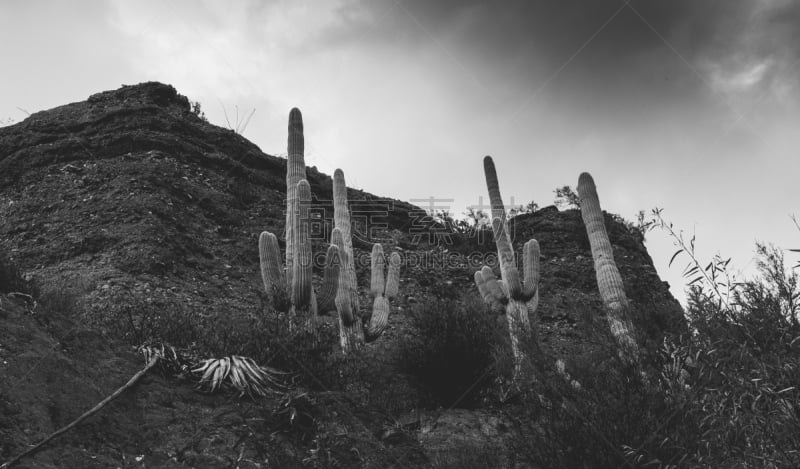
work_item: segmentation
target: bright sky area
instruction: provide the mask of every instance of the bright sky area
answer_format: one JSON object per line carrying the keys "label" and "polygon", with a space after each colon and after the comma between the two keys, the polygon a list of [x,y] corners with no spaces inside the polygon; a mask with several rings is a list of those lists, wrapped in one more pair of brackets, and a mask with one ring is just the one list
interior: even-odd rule
{"label": "bright sky area", "polygon": [[[800,234],[789,217],[800,212],[797,180],[800,173],[800,2],[789,0],[726,0],[626,1],[620,0],[484,1],[383,0],[200,1],[185,0],[77,2],[31,0],[0,2],[0,57],[4,58],[0,95],[0,123],[21,121],[30,113],[81,100],[97,92],[150,80],[167,83],[201,105],[212,124],[236,126],[236,107],[241,117],[257,109],[243,135],[269,154],[285,155],[288,109],[297,105],[304,113],[307,163],[329,174],[342,167],[350,185],[383,196],[412,201],[433,196],[457,215],[487,196],[481,157],[493,155],[507,202],[551,204],[556,186],[575,185],[582,170],[594,175],[603,208],[632,220],[640,209],[663,208],[665,217],[697,238],[698,254],[706,260],[718,251],[746,276],[752,274],[755,240],[771,242],[783,248],[800,248]],[[649,232],[646,245],[663,280],[668,280],[676,297],[683,301],[682,264],[666,267],[675,248],[665,232]],[[796,256],[787,252],[787,261],[796,264]]]}

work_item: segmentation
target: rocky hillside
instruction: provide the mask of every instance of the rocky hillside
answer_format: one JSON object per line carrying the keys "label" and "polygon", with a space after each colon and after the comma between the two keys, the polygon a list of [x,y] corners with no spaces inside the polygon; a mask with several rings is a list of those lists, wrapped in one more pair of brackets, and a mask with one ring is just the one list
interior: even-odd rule
{"label": "rocky hillside", "polygon": [[[44,298],[36,303],[19,295],[3,296],[0,312],[0,463],[67,423],[125,382],[143,363],[132,346],[157,338],[198,356],[260,352],[241,345],[263,320],[264,309],[256,240],[263,229],[283,233],[286,160],[266,154],[234,132],[210,124],[192,112],[190,102],[169,85],[146,83],[92,95],[85,101],[40,112],[13,126],[0,128],[0,249]],[[435,297],[456,300],[474,295],[472,251],[492,252],[493,246],[456,236],[451,244],[436,245],[435,237],[411,229],[421,210],[403,202],[350,189],[350,204],[381,215],[381,229],[366,231],[355,249],[366,253],[375,240],[402,251],[408,261],[401,273],[401,291],[386,334],[366,349],[365,356],[390,377],[367,390],[357,382],[320,390],[299,379],[293,396],[251,400],[229,393],[205,394],[168,374],[151,374],[111,406],[23,463],[20,467],[293,467],[420,467],[433,462],[434,456],[472,438],[505,442],[508,409],[496,404],[436,412],[425,396],[430,392],[396,365],[403,343],[414,331],[410,312]],[[592,329],[581,326],[603,316],[588,241],[579,211],[547,208],[511,219],[516,247],[534,236],[543,248],[539,334],[545,355],[573,360],[592,352]],[[640,235],[607,215],[606,221],[615,256],[635,312],[635,323],[652,348],[665,333],[682,331],[682,309],[658,277]],[[310,167],[307,173],[321,221],[318,248],[330,232],[332,182],[330,177]],[[303,430],[281,410],[305,408],[314,424]],[[383,387],[394,390],[391,406],[358,398]],[[282,363],[301,373],[308,357],[290,357]],[[360,266],[359,282],[367,286],[368,266]]]}

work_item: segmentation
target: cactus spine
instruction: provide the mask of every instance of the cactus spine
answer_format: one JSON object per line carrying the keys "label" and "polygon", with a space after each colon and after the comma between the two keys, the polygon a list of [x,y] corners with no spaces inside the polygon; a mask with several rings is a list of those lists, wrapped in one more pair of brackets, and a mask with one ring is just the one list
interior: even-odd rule
{"label": "cactus spine", "polygon": [[289,119],[288,158],[287,165],[286,266],[285,270],[281,267],[280,254],[277,238],[274,234],[266,231],[259,236],[259,246],[260,268],[265,290],[272,300],[273,306],[280,306],[279,298],[288,298],[290,314],[310,315],[312,319],[318,312],[324,314],[334,309],[335,284],[339,276],[339,248],[333,245],[328,248],[326,260],[325,275],[318,302],[312,287],[312,256],[308,222],[309,222],[308,210],[311,202],[311,192],[309,183],[305,178],[305,167],[303,153],[303,129],[302,116],[299,110],[295,108],[290,111]]}
{"label": "cactus spine", "polygon": [[598,287],[602,300],[608,312],[607,317],[612,334],[617,341],[624,355],[630,360],[634,362],[638,361],[638,346],[633,335],[633,327],[628,315],[628,303],[620,273],[614,261],[613,252],[607,232],[594,181],[589,173],[583,172],[579,177],[579,182],[577,188],[580,199],[580,209],[590,243],[595,268]]}
{"label": "cactus spine", "polygon": [[536,240],[530,240],[523,246],[523,273],[524,277],[521,282],[514,254],[494,163],[490,156],[485,156],[484,161],[484,168],[490,199],[493,219],[492,226],[500,263],[501,281],[497,279],[490,267],[485,266],[479,271],[475,272],[474,279],[480,293],[486,303],[496,312],[505,312],[515,361],[515,379],[520,378],[524,363],[528,360],[522,345],[527,338],[534,346],[538,345],[533,321],[537,320],[536,311],[538,306],[539,256],[539,246]]}

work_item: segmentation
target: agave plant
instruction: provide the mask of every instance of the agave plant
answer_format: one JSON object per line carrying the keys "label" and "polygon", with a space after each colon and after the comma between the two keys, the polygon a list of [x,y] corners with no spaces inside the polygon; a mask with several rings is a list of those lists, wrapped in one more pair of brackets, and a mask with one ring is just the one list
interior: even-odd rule
{"label": "agave plant", "polygon": [[247,357],[234,355],[217,359],[207,359],[191,371],[200,376],[199,387],[209,392],[215,391],[225,386],[230,386],[239,391],[241,397],[245,394],[251,395],[264,396],[270,393],[280,393],[287,389],[281,378],[288,374],[269,367],[262,367]]}

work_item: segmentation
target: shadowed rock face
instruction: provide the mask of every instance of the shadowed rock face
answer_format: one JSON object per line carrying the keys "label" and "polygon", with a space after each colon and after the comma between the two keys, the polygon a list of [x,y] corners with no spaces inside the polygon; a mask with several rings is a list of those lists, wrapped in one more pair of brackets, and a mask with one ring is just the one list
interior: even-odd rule
{"label": "shadowed rock face", "polygon": [[[78,288],[87,317],[108,315],[135,299],[165,306],[165,313],[178,309],[194,314],[201,322],[214,317],[236,319],[259,313],[261,285],[258,262],[258,234],[267,229],[281,238],[285,223],[286,160],[263,153],[255,145],[231,131],[210,124],[192,113],[189,100],[164,83],[146,83],[91,95],[87,100],[36,113],[16,125],[0,128],[0,253],[7,253],[26,275],[46,285],[65,281]],[[154,375],[129,396],[86,423],[79,431],[36,460],[49,467],[94,467],[85,443],[110,466],[148,451],[157,464],[215,467],[237,459],[241,447],[251,459],[273,451],[307,454],[312,441],[274,441],[270,425],[249,423],[247,419],[264,412],[264,406],[239,404],[227,396],[199,396],[189,386]],[[0,312],[0,331],[17,331],[0,341],[0,386],[0,456],[2,460],[74,418],[117,387],[143,365],[130,348],[86,329],[75,317],[35,321],[18,303],[14,314]],[[519,260],[523,242],[536,237],[542,252],[538,332],[544,351],[555,356],[576,357],[586,353],[586,334],[580,327],[588,318],[603,316],[588,241],[579,211],[549,208],[511,219],[508,225]],[[410,232],[421,209],[350,188],[347,198],[362,211],[386,210],[378,235],[398,246],[406,260],[416,260],[402,269],[400,293],[386,333],[369,351],[390,358],[410,328],[404,309],[432,295],[459,297],[474,293],[472,275],[481,265],[468,260],[467,253],[494,252],[494,243],[454,238],[445,263],[442,249],[417,240],[434,239]],[[684,331],[680,306],[657,275],[640,237],[606,215],[606,226],[627,294],[637,315],[633,322],[652,345],[666,332]],[[355,415],[344,401],[318,403],[326,409],[319,429],[346,427],[349,440],[342,442],[341,463],[360,463],[348,448],[357,446],[363,459],[382,467],[426,451],[421,444],[405,442],[401,448],[380,438],[384,423],[377,417],[337,420],[332,415]],[[331,178],[310,167],[306,174],[323,221],[321,232],[330,234],[333,211]],[[369,262],[356,265],[360,291],[368,292]],[[44,357],[53,343],[58,351],[22,380],[34,357]],[[356,255],[368,256],[372,239],[353,238]],[[396,388],[413,395],[413,385],[395,372]],[[314,252],[324,252],[325,240],[314,242]],[[239,433],[253,432],[236,448]],[[214,430],[225,445],[212,445]],[[190,441],[202,426],[202,438]]]}

